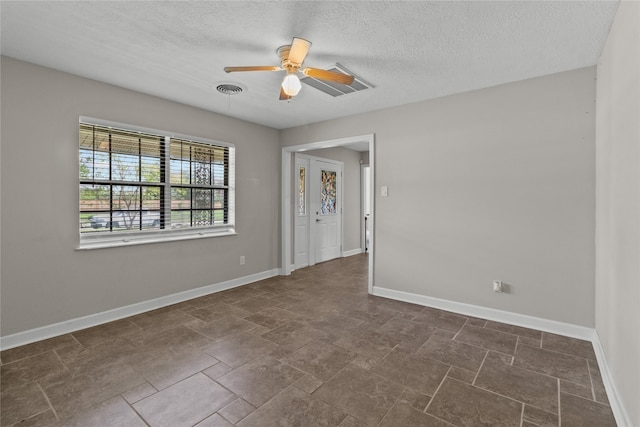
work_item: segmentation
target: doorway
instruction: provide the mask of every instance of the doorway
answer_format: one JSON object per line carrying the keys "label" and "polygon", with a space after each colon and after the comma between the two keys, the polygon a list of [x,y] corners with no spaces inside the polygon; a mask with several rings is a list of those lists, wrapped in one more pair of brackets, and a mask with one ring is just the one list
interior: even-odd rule
{"label": "doorway", "polygon": [[294,231],[294,265],[297,269],[338,258],[343,256],[343,250],[344,232],[343,187],[342,183],[344,166],[343,162],[303,154],[295,152],[295,194]]}
{"label": "doorway", "polygon": [[[374,134],[365,135],[332,140],[321,141],[286,147],[282,147],[282,161],[281,165],[282,171],[281,192],[282,196],[281,205],[282,213],[281,236],[281,275],[288,275],[296,269],[296,265],[294,249],[295,245],[293,240],[296,235],[294,228],[300,224],[296,222],[299,199],[294,187],[297,181],[293,178],[299,174],[300,170],[294,159],[295,153],[302,153],[306,151],[336,147],[355,148],[369,152],[369,192],[368,197],[372,207],[367,223],[370,231],[368,249],[368,292],[372,294],[374,279],[375,247],[375,193],[374,189],[375,165]],[[306,173],[310,173],[310,169],[306,168]],[[308,216],[307,221],[312,218]]]}

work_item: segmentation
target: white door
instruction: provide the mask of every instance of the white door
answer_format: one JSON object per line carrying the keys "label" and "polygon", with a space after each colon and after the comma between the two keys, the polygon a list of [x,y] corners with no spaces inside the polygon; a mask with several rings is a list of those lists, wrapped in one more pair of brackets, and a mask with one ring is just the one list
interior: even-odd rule
{"label": "white door", "polygon": [[295,159],[295,196],[294,245],[294,264],[296,269],[302,268],[309,265],[309,219],[310,215],[309,204],[309,180],[310,170],[309,172],[310,161],[308,157],[296,154]]}
{"label": "white door", "polygon": [[312,159],[311,164],[311,182],[310,180],[312,202],[311,233],[311,244],[315,262],[322,262],[343,256],[342,255],[342,164]]}

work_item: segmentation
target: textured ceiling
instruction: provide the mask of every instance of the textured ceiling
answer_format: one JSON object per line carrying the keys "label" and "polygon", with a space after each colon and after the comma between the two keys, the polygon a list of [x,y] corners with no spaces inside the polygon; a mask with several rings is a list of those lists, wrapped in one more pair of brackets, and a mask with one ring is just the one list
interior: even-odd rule
{"label": "textured ceiling", "polygon": [[[412,2],[384,1],[350,2],[311,1],[289,2],[196,1],[178,2],[26,2],[1,1],[1,54],[257,123],[280,129],[579,68],[596,65],[618,5],[617,1],[491,1]],[[324,69],[338,62],[374,85],[374,89],[334,98],[307,86],[290,102],[278,101],[281,72],[224,73],[223,67],[229,65],[279,65],[274,49],[290,42],[294,35],[314,42],[304,65]],[[217,93],[214,87],[223,82],[236,82],[248,88],[244,94],[230,96]]]}

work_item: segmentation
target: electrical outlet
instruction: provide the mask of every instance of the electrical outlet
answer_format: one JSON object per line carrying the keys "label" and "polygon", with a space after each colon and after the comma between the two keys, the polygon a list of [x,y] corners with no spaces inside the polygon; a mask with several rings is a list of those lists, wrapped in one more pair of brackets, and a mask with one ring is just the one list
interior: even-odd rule
{"label": "electrical outlet", "polygon": [[245,265],[245,256],[243,255],[244,256],[240,256],[240,265]]}
{"label": "electrical outlet", "polygon": [[493,291],[497,293],[502,293],[503,291],[503,282],[499,280],[494,280],[493,283]]}

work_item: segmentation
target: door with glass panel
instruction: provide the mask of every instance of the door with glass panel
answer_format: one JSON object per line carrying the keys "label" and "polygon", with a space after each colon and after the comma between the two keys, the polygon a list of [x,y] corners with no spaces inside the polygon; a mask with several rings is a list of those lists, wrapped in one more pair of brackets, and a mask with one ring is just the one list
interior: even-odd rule
{"label": "door with glass panel", "polygon": [[314,251],[314,262],[323,262],[342,256],[342,163],[318,160],[311,160],[311,174],[312,178],[310,183],[312,216],[311,217],[311,245]]}
{"label": "door with glass panel", "polygon": [[302,268],[309,265],[309,218],[310,214],[308,197],[310,160],[307,156],[295,155],[295,171],[294,175],[296,192],[294,198],[295,202],[294,239],[294,264],[296,269]]}

